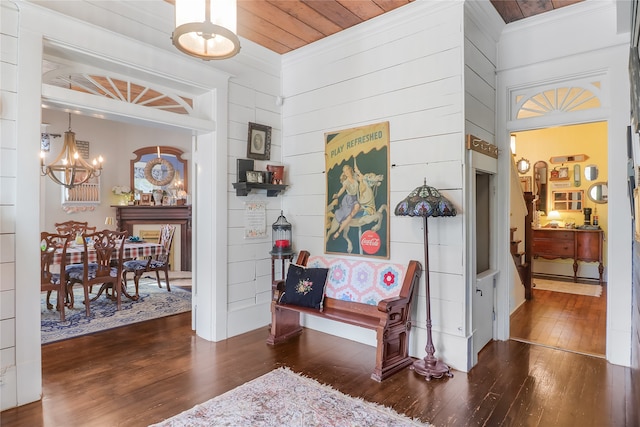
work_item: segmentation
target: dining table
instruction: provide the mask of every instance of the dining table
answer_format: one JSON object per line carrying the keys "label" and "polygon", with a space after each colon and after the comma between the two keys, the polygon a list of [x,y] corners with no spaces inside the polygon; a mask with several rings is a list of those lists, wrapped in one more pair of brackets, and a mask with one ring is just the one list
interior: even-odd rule
{"label": "dining table", "polygon": [[[164,246],[158,243],[147,242],[142,240],[133,241],[126,239],[124,246],[123,260],[139,258],[144,258],[152,256],[165,254],[166,250]],[[67,248],[65,265],[78,264],[82,263],[85,256],[84,244],[79,244],[72,242]],[[97,262],[97,253],[92,245],[87,247],[88,262]],[[126,283],[121,279],[121,285],[122,294],[128,298],[134,301],[138,299],[138,295],[130,295],[126,289]],[[62,258],[62,249],[57,249],[54,255],[53,264],[61,264]],[[103,289],[102,288],[94,299],[101,294]]]}

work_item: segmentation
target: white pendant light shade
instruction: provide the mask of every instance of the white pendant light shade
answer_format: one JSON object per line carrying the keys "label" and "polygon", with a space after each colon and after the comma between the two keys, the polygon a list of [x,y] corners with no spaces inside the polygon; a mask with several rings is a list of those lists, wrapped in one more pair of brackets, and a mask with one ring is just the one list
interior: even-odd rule
{"label": "white pendant light shade", "polygon": [[240,43],[236,33],[237,17],[236,0],[175,0],[175,28],[172,39],[175,46],[186,54],[206,60],[231,58],[240,51]]}

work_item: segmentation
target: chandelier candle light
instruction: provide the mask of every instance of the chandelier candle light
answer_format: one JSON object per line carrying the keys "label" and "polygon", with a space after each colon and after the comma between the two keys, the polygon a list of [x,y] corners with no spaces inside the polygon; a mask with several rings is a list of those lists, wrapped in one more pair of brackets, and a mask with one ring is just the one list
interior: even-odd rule
{"label": "chandelier candle light", "polygon": [[240,51],[240,41],[235,33],[237,24],[237,9],[236,0],[175,0],[175,29],[172,36],[172,41],[176,48],[187,54],[204,60],[225,59],[235,56]]}
{"label": "chandelier candle light", "polygon": [[422,359],[416,360],[411,368],[418,374],[424,376],[428,382],[432,378],[440,378],[445,375],[449,377],[453,376],[448,366],[434,356],[435,350],[432,337],[432,326],[430,302],[429,258],[428,247],[428,216],[455,216],[457,212],[453,204],[434,188],[426,185],[426,178],[424,184],[414,190],[395,207],[395,216],[418,216],[424,218],[424,267],[426,295],[426,323],[427,331],[426,356]]}
{"label": "chandelier candle light", "polygon": [[69,128],[64,134],[64,141],[62,149],[57,158],[50,165],[45,165],[46,151],[40,151],[41,165],[41,176],[48,176],[56,183],[70,189],[87,182],[92,178],[100,176],[102,169],[103,158],[100,156],[92,161],[92,165],[87,162],[79,155],[76,143],[75,134],[71,129],[71,113],[69,113]]}

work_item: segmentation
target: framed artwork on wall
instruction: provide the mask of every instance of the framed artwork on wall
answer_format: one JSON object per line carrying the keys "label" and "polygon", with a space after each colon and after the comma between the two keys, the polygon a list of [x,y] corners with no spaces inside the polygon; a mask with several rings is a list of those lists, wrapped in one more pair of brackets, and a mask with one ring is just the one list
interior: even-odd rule
{"label": "framed artwork on wall", "polygon": [[271,132],[272,127],[249,122],[247,148],[247,157],[251,159],[260,160],[270,160]]}
{"label": "framed artwork on wall", "polygon": [[387,259],[390,257],[389,248],[389,220],[388,215],[389,193],[389,121],[360,127],[325,133],[326,184],[325,237],[325,253],[365,256]]}

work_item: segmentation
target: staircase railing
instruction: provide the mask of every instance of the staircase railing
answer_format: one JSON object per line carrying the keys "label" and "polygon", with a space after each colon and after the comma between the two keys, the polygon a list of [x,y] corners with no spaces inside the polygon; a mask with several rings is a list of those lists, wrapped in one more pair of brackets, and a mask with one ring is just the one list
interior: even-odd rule
{"label": "staircase railing", "polygon": [[[515,234],[518,228],[512,225],[510,231],[510,251],[521,282],[525,290],[525,299],[530,300],[532,297],[532,265],[531,261],[532,247],[532,235],[533,205],[534,197],[531,192],[523,192],[514,162],[512,162],[511,171],[511,180],[512,184],[511,197],[511,212],[516,214],[516,220],[518,225],[522,225],[524,230],[524,242],[516,238]],[[523,243],[523,251],[520,250],[520,243]],[[524,213],[524,219],[523,224],[521,217]]]}

